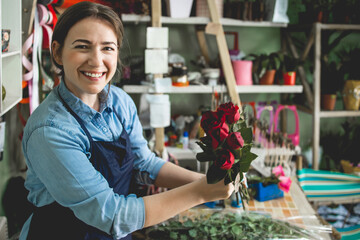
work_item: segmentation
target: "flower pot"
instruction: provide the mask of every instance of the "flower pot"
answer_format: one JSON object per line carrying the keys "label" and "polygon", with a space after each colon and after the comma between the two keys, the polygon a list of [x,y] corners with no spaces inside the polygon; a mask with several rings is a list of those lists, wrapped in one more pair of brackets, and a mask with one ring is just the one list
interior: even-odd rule
{"label": "flower pot", "polygon": [[252,61],[238,60],[233,60],[232,63],[233,68],[236,81],[236,85],[253,85],[252,78]]}
{"label": "flower pot", "polygon": [[259,84],[262,85],[272,85],[274,83],[275,73],[276,75],[276,70],[268,70],[260,79],[260,80]]}
{"label": "flower pot", "polygon": [[344,106],[346,110],[359,110],[360,102],[360,80],[347,80],[345,83],[345,85],[343,91],[343,96]]}
{"label": "flower pot", "polygon": [[336,94],[322,94],[321,97],[321,108],[324,110],[334,110],[336,101]]}
{"label": "flower pot", "polygon": [[284,86],[285,85],[295,85],[296,79],[296,72],[294,71],[290,72],[283,73]]}
{"label": "flower pot", "polygon": [[190,16],[191,10],[193,4],[193,0],[167,0],[167,7],[168,15],[173,18],[187,18]]}
{"label": "flower pot", "polygon": [[256,200],[261,202],[270,200],[283,197],[284,196],[284,192],[280,189],[279,188],[277,184],[270,184],[266,186],[263,185],[263,183],[253,183],[255,184],[250,184],[250,187],[255,189],[256,191],[256,193],[254,197]]}
{"label": "flower pot", "polygon": [[[196,0],[196,16],[201,17],[209,17],[210,19],[210,9],[209,11],[207,0]],[[224,17],[223,16],[223,0],[215,0],[215,2],[217,9],[219,17],[220,18]]]}

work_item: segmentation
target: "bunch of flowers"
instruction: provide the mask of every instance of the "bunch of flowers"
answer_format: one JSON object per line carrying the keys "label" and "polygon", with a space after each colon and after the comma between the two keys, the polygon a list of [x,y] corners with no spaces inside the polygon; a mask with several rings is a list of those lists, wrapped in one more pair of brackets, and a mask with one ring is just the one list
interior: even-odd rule
{"label": "bunch of flowers", "polygon": [[266,186],[270,184],[278,184],[279,189],[280,189],[285,192],[289,192],[292,181],[290,178],[285,176],[283,169],[281,165],[278,166],[273,168],[271,176],[267,177],[257,176],[249,176],[248,179],[249,183],[254,182],[259,182],[263,183],[264,186]]}
{"label": "bunch of flowers", "polygon": [[242,199],[249,199],[246,188],[246,184],[240,184],[244,178],[244,173],[248,171],[251,163],[257,156],[255,153],[250,152],[253,140],[252,129],[247,126],[243,115],[239,111],[239,107],[230,102],[220,105],[216,111],[207,111],[202,115],[201,126],[206,134],[207,135],[199,140],[198,145],[202,148],[203,152],[197,154],[197,159],[201,162],[207,161],[211,162],[210,166],[206,174],[208,183],[211,184],[216,183],[225,178],[225,185],[233,181],[235,185],[235,191],[239,191],[240,195]]}

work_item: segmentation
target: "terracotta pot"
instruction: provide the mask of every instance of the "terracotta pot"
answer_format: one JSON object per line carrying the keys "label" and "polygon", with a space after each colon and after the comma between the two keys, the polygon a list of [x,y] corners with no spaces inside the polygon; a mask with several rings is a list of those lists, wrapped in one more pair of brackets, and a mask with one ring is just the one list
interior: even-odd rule
{"label": "terracotta pot", "polygon": [[343,96],[344,106],[346,110],[359,110],[360,102],[360,80],[347,80],[345,83],[345,85],[343,91]]}
{"label": "terracotta pot", "polygon": [[296,73],[294,70],[293,72],[289,72],[283,73],[284,86],[285,85],[295,85],[296,79]]}
{"label": "terracotta pot", "polygon": [[334,110],[336,101],[336,94],[322,94],[321,97],[321,108],[324,110]]}
{"label": "terracotta pot", "polygon": [[275,73],[276,75],[276,70],[268,70],[260,79],[260,85],[271,85],[274,83]]}

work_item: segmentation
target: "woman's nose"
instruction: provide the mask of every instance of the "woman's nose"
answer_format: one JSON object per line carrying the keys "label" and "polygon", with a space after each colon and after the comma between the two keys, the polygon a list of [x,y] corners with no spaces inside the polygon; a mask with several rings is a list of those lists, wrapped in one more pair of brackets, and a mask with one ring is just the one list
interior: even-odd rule
{"label": "woman's nose", "polygon": [[103,61],[102,54],[100,50],[98,49],[94,49],[90,52],[89,56],[88,63],[90,66],[94,66],[97,67],[102,65]]}

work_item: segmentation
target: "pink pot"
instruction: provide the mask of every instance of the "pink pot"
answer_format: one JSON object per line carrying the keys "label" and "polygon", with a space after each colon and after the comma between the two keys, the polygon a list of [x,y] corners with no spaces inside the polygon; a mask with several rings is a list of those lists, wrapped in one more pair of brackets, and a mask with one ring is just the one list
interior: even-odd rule
{"label": "pink pot", "polygon": [[252,76],[252,61],[240,60],[234,60],[236,61],[232,61],[232,64],[237,85],[253,85]]}

